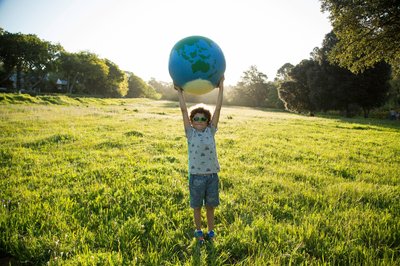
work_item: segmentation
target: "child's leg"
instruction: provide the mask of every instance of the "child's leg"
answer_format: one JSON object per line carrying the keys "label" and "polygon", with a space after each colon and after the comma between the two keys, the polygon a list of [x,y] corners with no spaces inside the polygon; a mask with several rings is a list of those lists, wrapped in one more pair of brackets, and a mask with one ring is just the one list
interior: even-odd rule
{"label": "child's leg", "polygon": [[197,208],[192,209],[194,210],[194,220],[196,228],[196,230],[201,230],[201,207]]}
{"label": "child's leg", "polygon": [[208,230],[209,232],[214,230],[214,210],[215,208],[211,206],[206,206],[206,210],[207,222]]}
{"label": "child's leg", "polygon": [[217,173],[213,173],[215,174],[210,175],[207,181],[207,186],[205,203],[206,209],[207,223],[209,233],[210,232],[214,230],[214,213],[215,207],[219,205],[219,178]]}

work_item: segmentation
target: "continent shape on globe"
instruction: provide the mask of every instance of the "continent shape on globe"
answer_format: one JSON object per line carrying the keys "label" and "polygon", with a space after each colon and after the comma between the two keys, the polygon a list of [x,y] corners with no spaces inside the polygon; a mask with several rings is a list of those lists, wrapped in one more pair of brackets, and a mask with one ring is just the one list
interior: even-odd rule
{"label": "continent shape on globe", "polygon": [[169,71],[175,85],[179,86],[185,91],[190,93],[200,95],[210,91],[217,87],[219,82],[225,71],[226,65],[223,53],[220,47],[214,42],[206,37],[198,36],[191,36],[181,40],[175,44],[170,53],[169,66]]}

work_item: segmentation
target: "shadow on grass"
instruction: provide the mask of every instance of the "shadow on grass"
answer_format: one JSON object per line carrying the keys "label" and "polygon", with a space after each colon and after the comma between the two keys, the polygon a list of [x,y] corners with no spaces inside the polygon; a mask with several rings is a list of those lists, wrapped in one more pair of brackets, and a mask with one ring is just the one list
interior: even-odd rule
{"label": "shadow on grass", "polygon": [[200,266],[201,264],[201,246],[195,239],[193,243],[192,241],[191,254],[192,252],[192,265],[195,266]]}
{"label": "shadow on grass", "polygon": [[[346,117],[338,115],[333,115],[321,113],[315,113],[313,117],[322,118],[332,120],[334,120],[354,126],[342,127],[346,129],[361,130],[381,130],[377,127],[388,129],[400,130],[400,121],[386,119],[370,118],[365,118],[360,116],[352,117]],[[262,108],[258,107],[253,107],[253,109],[260,111],[277,113],[290,114],[307,117],[312,117],[308,114],[304,114],[292,113],[288,111],[279,109]]]}
{"label": "shadow on grass", "polygon": [[180,108],[179,106],[179,102],[163,100],[164,101],[162,105],[161,106],[161,107],[166,108],[170,108],[175,109]]}
{"label": "shadow on grass", "polygon": [[11,256],[9,256],[5,254],[0,252],[0,265],[20,265],[16,259]]}
{"label": "shadow on grass", "polygon": [[348,117],[337,115],[321,113],[315,113],[312,117],[308,114],[294,113],[284,110],[280,109],[267,108],[259,107],[253,107],[235,106],[225,105],[226,107],[239,108],[248,108],[264,112],[274,113],[291,114],[298,116],[301,116],[309,118],[310,117],[324,118],[325,119],[336,120],[343,123],[352,124],[358,124],[353,126],[343,127],[347,129],[364,130],[379,130],[379,128],[373,128],[376,127],[382,127],[382,128],[398,130],[400,129],[400,121],[386,119],[370,118],[366,118],[359,116],[352,117]]}
{"label": "shadow on grass", "polygon": [[217,254],[214,242],[210,241],[207,241],[203,244],[201,244],[195,239],[192,240],[189,251],[190,250],[192,257],[192,264],[193,266],[206,265],[210,266],[219,265],[217,261]]}
{"label": "shadow on grass", "polygon": [[215,248],[214,243],[213,241],[207,241],[205,245],[206,249],[206,251],[207,255],[206,260],[208,266],[212,266],[217,265],[217,253]]}
{"label": "shadow on grass", "polygon": [[400,121],[394,121],[386,119],[366,118],[360,117],[350,118],[338,116],[321,115],[317,115],[317,117],[328,119],[336,120],[342,123],[350,125],[347,127],[338,127],[341,128],[356,130],[374,130],[379,131],[383,129],[385,129],[400,130]]}

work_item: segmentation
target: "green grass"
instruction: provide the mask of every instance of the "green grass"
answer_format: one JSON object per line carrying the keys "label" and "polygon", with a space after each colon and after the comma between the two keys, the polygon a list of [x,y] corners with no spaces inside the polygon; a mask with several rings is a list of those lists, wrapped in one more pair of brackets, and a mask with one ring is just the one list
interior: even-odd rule
{"label": "green grass", "polygon": [[223,107],[216,141],[221,166],[220,179],[221,206],[216,209],[217,241],[214,246],[196,247],[192,237],[194,226],[188,201],[187,176],[187,150],[178,103],[140,99],[104,99],[51,96],[32,97],[23,95],[0,94],[0,256],[13,257],[13,261],[30,265],[163,265],[228,265],[305,264],[314,265],[400,265],[400,123],[381,120],[307,117],[288,113],[238,107]]}

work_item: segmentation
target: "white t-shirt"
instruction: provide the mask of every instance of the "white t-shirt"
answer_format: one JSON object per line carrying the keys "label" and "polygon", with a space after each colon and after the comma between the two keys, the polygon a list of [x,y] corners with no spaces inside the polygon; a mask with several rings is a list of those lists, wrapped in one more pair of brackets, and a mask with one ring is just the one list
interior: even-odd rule
{"label": "white t-shirt", "polygon": [[189,160],[189,173],[194,174],[208,174],[220,172],[220,168],[217,157],[215,139],[214,137],[217,129],[211,125],[206,127],[204,131],[199,131],[192,127],[188,130],[186,134],[188,142]]}

